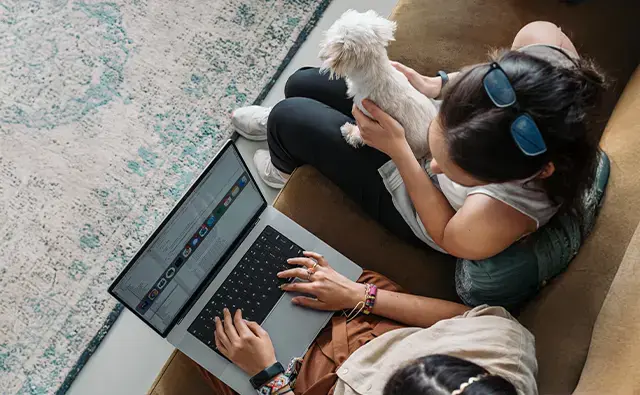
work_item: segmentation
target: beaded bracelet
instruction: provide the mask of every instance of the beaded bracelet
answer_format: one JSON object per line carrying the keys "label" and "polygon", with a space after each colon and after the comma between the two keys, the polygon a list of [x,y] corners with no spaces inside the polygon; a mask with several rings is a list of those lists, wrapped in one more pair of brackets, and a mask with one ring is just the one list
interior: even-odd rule
{"label": "beaded bracelet", "polygon": [[365,301],[365,305],[363,311],[364,314],[367,315],[371,314],[372,311],[375,304],[376,299],[377,295],[377,288],[375,285],[371,284],[367,284],[366,291]]}

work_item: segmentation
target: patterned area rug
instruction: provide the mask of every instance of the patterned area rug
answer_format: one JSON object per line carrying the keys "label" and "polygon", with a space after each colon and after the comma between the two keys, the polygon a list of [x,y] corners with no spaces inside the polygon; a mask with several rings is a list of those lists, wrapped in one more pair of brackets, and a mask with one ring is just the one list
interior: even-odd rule
{"label": "patterned area rug", "polygon": [[110,0],[0,0],[0,392],[6,395],[64,393],[121,310],[106,293],[108,285],[226,138],[230,137],[229,112],[236,107],[261,100],[326,7],[330,0]]}

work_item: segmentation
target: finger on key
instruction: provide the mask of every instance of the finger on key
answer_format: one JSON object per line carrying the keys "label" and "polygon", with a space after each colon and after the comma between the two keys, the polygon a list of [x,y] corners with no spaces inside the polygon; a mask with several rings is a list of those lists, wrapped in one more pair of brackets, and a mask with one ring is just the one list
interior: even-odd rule
{"label": "finger on key", "polygon": [[[226,348],[220,339],[220,337],[216,335],[214,337],[216,348],[225,355],[227,354],[227,350]],[[218,333],[217,330],[216,333]]]}
{"label": "finger on key", "polygon": [[240,309],[238,309],[235,314],[234,317],[234,321],[235,327],[240,337],[246,336],[252,334],[251,330],[247,327],[245,320],[242,317],[242,313]]}
{"label": "finger on key", "polygon": [[232,318],[230,312],[227,308],[224,308],[223,312],[224,318],[224,327],[225,333],[230,341],[232,343],[236,342],[239,338],[238,334],[233,324]]}
{"label": "finger on key", "polygon": [[214,335],[217,343],[219,341],[226,349],[229,344],[229,340],[226,334],[223,326],[222,321],[219,317],[215,317],[215,331]]}
{"label": "finger on key", "polygon": [[306,280],[306,278],[307,280],[309,275],[307,269],[301,268],[297,268],[293,269],[290,269],[277,273],[277,277],[280,278],[298,278]]}
{"label": "finger on key", "polygon": [[295,282],[281,285],[280,288],[285,291],[290,292],[294,292],[312,295],[316,297],[317,290],[312,283],[299,283]]}
{"label": "finger on key", "polygon": [[304,267],[310,268],[314,266],[316,262],[313,259],[305,257],[299,257],[295,258],[291,258],[287,260],[287,263],[291,265],[306,266]]}

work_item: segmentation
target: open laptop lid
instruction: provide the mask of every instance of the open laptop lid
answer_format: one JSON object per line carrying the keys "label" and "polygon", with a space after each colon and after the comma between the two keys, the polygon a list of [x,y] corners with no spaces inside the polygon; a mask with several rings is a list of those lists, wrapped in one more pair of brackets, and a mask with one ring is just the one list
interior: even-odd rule
{"label": "open laptop lid", "polygon": [[228,141],[136,254],[109,288],[109,293],[117,299],[163,337],[167,335],[182,315],[226,261],[266,207],[267,203],[233,142]]}

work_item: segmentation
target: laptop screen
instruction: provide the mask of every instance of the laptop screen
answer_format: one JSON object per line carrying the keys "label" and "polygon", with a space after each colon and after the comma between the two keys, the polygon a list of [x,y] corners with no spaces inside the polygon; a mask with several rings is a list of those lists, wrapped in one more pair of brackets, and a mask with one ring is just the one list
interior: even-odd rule
{"label": "laptop screen", "polygon": [[221,263],[221,259],[265,203],[263,198],[233,144],[228,144],[187,193],[112,286],[109,291],[160,333],[164,334],[190,299],[210,273]]}

